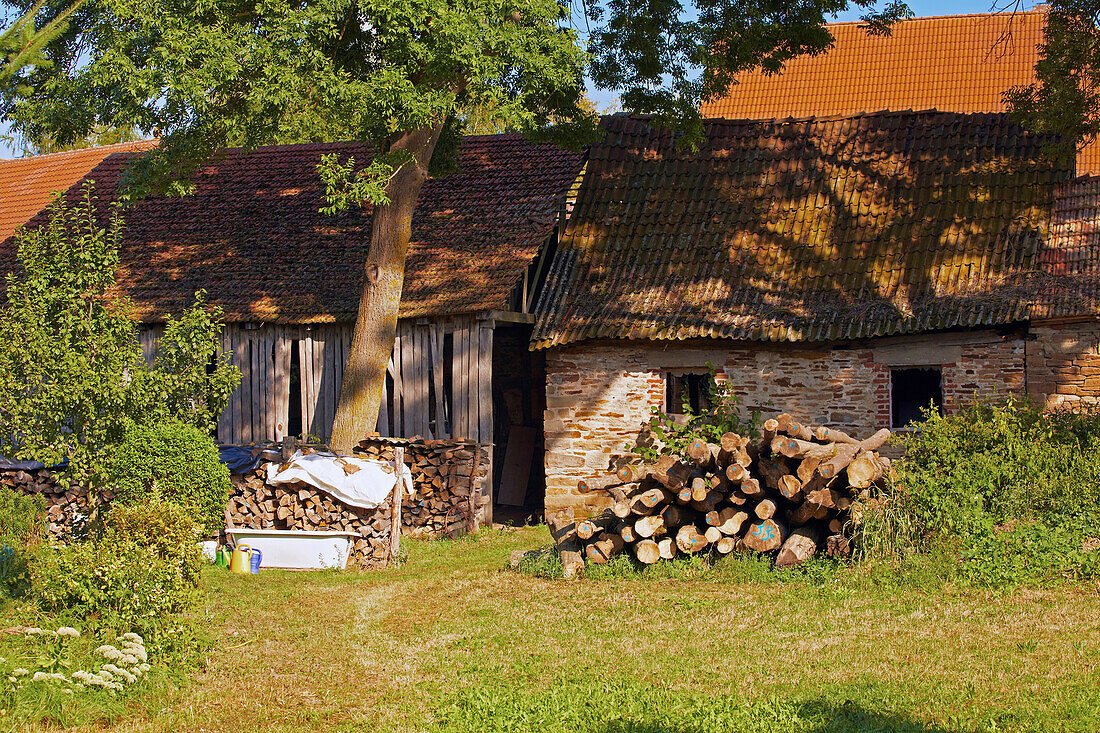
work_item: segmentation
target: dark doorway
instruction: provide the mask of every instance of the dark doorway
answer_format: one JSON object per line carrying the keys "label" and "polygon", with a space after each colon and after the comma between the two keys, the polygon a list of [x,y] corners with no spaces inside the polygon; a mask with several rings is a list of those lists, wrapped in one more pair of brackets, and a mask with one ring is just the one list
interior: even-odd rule
{"label": "dark doorway", "polygon": [[493,346],[494,484],[494,520],[502,523],[519,524],[531,521],[540,521],[544,510],[545,494],[543,413],[545,408],[545,361],[542,352],[530,352],[529,345],[532,328],[529,324],[512,324],[498,323],[494,331]]}

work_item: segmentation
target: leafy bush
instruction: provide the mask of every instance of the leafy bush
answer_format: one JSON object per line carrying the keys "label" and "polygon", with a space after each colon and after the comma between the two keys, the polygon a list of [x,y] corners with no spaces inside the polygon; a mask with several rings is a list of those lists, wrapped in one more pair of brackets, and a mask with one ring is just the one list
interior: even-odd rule
{"label": "leafy bush", "polygon": [[887,504],[894,515],[864,529],[865,543],[882,541],[884,533],[893,533],[890,542],[903,550],[926,551],[934,544],[958,547],[964,576],[984,585],[1093,573],[1098,563],[1097,550],[1086,550],[1100,518],[1100,410],[1047,413],[1017,400],[998,405],[972,405],[949,417],[930,412],[921,430],[904,436],[905,459],[897,463],[897,491]]}
{"label": "leafy bush", "polygon": [[179,629],[178,615],[190,608],[196,600],[201,558],[195,539],[195,525],[186,510],[166,502],[155,500],[145,505],[133,507],[114,506],[107,519],[105,532],[100,538],[44,551],[32,570],[33,590],[41,609],[62,619],[72,619],[94,629],[136,631],[156,643]]}
{"label": "leafy bush", "polygon": [[687,418],[685,422],[672,417],[656,406],[651,407],[651,418],[631,451],[651,461],[656,460],[662,452],[681,453],[697,439],[716,444],[724,433],[733,432],[744,436],[759,437],[763,414],[758,409],[745,416],[738,396],[728,380],[718,380],[715,367],[708,361],[709,376],[707,391],[710,408],[703,412],[695,413],[686,398],[681,406],[682,414]]}
{"label": "leafy bush", "polygon": [[45,513],[45,500],[41,495],[26,496],[7,487],[0,487],[0,593],[15,597],[22,596],[29,590],[30,568],[35,548],[45,536],[46,528]]}
{"label": "leafy bush", "polygon": [[224,527],[224,512],[231,486],[229,471],[220,461],[217,446],[207,433],[191,425],[169,421],[155,426],[130,426],[123,439],[106,461],[97,480],[100,484],[113,490],[116,503],[131,506],[162,499],[193,511],[196,523],[205,535]]}
{"label": "leafy bush", "polygon": [[83,480],[123,437],[130,426],[178,419],[208,431],[239,381],[239,372],[228,363],[228,355],[217,355],[221,325],[219,309],[206,307],[200,292],[195,306],[177,320],[170,320],[152,367],[146,364],[137,341],[132,305],[115,291],[121,224],[117,209],[101,224],[89,184],[82,199],[71,206],[60,198],[52,205],[48,225],[17,233],[20,268],[6,276],[6,302],[0,311],[0,426],[0,455],[57,465],[67,460],[73,477]]}

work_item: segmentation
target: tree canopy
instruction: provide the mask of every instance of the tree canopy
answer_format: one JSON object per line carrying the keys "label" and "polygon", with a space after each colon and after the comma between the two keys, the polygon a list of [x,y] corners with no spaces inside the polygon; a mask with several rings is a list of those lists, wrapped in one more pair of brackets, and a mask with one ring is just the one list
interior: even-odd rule
{"label": "tree canopy", "polygon": [[1010,90],[1005,95],[1006,101],[1023,123],[1036,130],[1060,134],[1067,152],[1095,138],[1100,130],[1100,0],[1050,0],[1047,9],[1047,20],[1040,49],[1040,58],[1036,65],[1036,82]]}
{"label": "tree canopy", "polygon": [[774,72],[795,55],[824,51],[832,40],[823,23],[851,5],[866,8],[869,31],[880,32],[908,10],[895,1],[876,11],[873,0],[701,0],[686,6],[675,0],[607,0],[570,6],[554,0],[88,0],[74,15],[67,31],[45,50],[55,67],[24,71],[24,93],[17,96],[12,123],[31,140],[46,136],[58,145],[76,143],[99,126],[138,130],[163,142],[144,162],[137,178],[147,185],[183,192],[180,182],[219,147],[347,139],[375,141],[382,156],[374,177],[380,188],[388,171],[408,156],[388,153],[391,136],[476,111],[481,121],[529,133],[545,130],[553,122],[566,139],[581,137],[593,127],[591,107],[583,101],[583,79],[587,74],[595,87],[619,93],[625,110],[654,114],[671,123],[691,124],[700,100],[724,93],[739,71],[759,64]]}

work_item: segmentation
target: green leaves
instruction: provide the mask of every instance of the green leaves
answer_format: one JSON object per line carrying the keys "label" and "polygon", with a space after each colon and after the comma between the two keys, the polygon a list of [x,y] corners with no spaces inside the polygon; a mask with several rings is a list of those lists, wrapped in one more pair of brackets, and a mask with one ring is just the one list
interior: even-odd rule
{"label": "green leaves", "polygon": [[1064,144],[1052,153],[1073,156],[1077,145],[1094,138],[1100,133],[1100,28],[1096,25],[1100,13],[1100,0],[1052,0],[1047,5],[1044,39],[1040,47],[1040,58],[1035,67],[1037,82],[1014,88],[1004,94],[1004,100],[1021,122],[1038,131],[1059,133]]}
{"label": "green leaves", "polygon": [[129,302],[114,291],[121,223],[115,210],[107,216],[109,224],[102,227],[88,183],[83,198],[71,206],[60,199],[51,206],[50,221],[41,228],[18,233],[21,271],[7,276],[7,303],[0,312],[0,455],[39,460],[50,466],[66,462],[76,478],[88,479],[132,425],[157,424],[172,417],[209,433],[239,381],[239,372],[217,353],[221,311],[207,308],[200,292],[195,305],[178,319],[169,318],[153,367],[146,364],[136,338],[136,327]]}
{"label": "green leaves", "polygon": [[[692,142],[701,130],[698,103],[726,92],[739,72],[758,66],[776,72],[795,55],[824,51],[833,40],[822,24],[852,4],[869,10],[865,18],[869,32],[883,32],[909,9],[893,0],[877,11],[873,0],[695,0],[607,0],[572,5],[554,0],[208,0],[89,0],[92,4],[74,16],[68,31],[52,42],[45,53],[56,65],[24,72],[19,79],[32,89],[16,106],[12,123],[30,139],[66,145],[85,138],[97,125],[109,129],[135,129],[161,140],[160,150],[139,162],[128,182],[134,192],[185,192],[197,166],[223,147],[346,140],[369,142],[384,156],[392,142],[411,131],[434,128],[445,119],[477,119],[483,127],[513,129],[535,137],[554,130],[560,142],[578,146],[591,139],[598,121],[582,95],[586,74],[597,88],[617,92],[626,110],[654,114],[659,122],[688,131],[682,140]],[[328,168],[331,197],[325,210],[333,213],[354,202],[382,201],[379,185],[385,171],[369,167],[359,175]]]}

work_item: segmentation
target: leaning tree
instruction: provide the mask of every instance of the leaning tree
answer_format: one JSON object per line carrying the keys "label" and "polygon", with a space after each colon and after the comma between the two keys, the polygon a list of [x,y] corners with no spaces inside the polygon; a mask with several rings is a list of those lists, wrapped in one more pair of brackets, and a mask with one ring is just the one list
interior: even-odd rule
{"label": "leaning tree", "polygon": [[891,22],[909,13],[900,1],[876,8],[875,0],[698,0],[686,6],[677,0],[584,0],[573,7],[565,0],[88,0],[73,16],[67,32],[46,48],[54,66],[25,73],[29,90],[15,105],[11,123],[31,139],[46,136],[61,144],[82,138],[96,125],[137,129],[160,138],[160,145],[128,170],[130,192],[188,193],[190,176],[221,147],[354,139],[371,143],[377,155],[370,161],[326,159],[317,171],[326,185],[327,212],[365,204],[373,205],[370,249],[363,266],[363,290],[330,443],[346,451],[375,423],[394,336],[413,214],[423,182],[452,158],[463,120],[472,110],[531,136],[552,136],[563,143],[580,145],[597,133],[597,121],[584,98],[585,83],[618,93],[624,110],[652,114],[659,123],[681,128],[686,145],[699,133],[698,102],[726,92],[738,72],[757,66],[775,72],[791,57],[826,50],[833,40],[824,25],[831,16],[854,5],[863,9],[869,32],[886,32]]}

